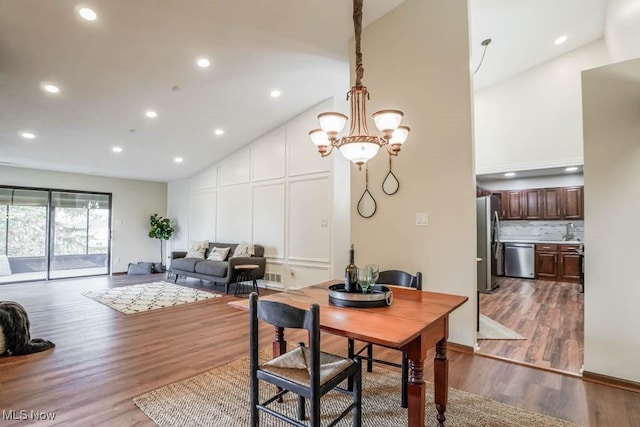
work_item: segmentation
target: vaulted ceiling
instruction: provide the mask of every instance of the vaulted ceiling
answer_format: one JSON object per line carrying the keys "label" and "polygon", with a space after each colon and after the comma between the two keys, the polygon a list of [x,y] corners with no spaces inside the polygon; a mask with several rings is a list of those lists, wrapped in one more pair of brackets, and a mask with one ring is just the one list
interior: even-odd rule
{"label": "vaulted ceiling", "polygon": [[[348,39],[352,37],[351,2],[344,0],[253,0],[249,3],[231,0],[183,0],[179,2],[159,2],[152,0],[90,0],[81,4],[74,1],[0,0],[0,164],[162,181],[187,178],[320,101],[349,89],[349,64]],[[604,31],[606,0],[469,0],[472,56],[470,67],[475,70],[482,53],[481,40],[492,37],[483,64],[474,78],[475,89],[482,88],[600,38]],[[364,0],[364,25],[368,24],[398,6],[403,0]],[[84,21],[77,12],[84,5],[97,12],[97,21]],[[44,83],[55,83],[61,91],[54,95],[41,90]],[[196,67],[196,60],[204,56],[212,62],[208,68]],[[554,39],[567,34],[567,42],[556,47]],[[154,119],[144,116],[149,109],[158,113]],[[35,139],[23,139],[22,132],[34,133]],[[276,99],[269,95],[274,89],[282,93]],[[214,129],[223,129],[224,135],[214,135]],[[112,147],[120,147],[123,151],[115,154]]]}

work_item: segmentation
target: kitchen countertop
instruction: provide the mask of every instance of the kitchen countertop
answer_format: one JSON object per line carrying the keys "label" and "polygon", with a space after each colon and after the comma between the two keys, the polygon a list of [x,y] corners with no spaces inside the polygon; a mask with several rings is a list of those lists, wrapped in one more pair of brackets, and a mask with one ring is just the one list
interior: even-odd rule
{"label": "kitchen countertop", "polygon": [[584,243],[577,240],[568,241],[560,240],[538,240],[530,238],[508,238],[504,239],[500,239],[500,243],[523,243],[546,244],[562,244],[579,245]]}

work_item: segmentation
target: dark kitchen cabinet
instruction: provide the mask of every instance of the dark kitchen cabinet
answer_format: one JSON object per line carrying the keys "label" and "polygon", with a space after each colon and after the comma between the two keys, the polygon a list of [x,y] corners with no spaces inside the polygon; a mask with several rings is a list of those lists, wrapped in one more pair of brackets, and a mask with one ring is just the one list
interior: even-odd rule
{"label": "dark kitchen cabinet", "polygon": [[548,188],[543,190],[543,219],[562,219],[562,201],[561,203],[562,195],[562,188]]}
{"label": "dark kitchen cabinet", "polygon": [[503,201],[505,204],[504,208],[505,212],[504,219],[522,219],[523,210],[522,207],[522,199],[520,190],[510,190],[503,192]]}
{"label": "dark kitchen cabinet", "polygon": [[548,245],[536,244],[535,248],[536,274],[536,279],[543,279],[556,280],[558,273],[558,260],[557,245]]}
{"label": "dark kitchen cabinet", "polygon": [[536,244],[535,250],[536,270],[536,279],[549,280],[567,282],[579,282],[580,276],[580,257],[578,253],[579,245]]}
{"label": "dark kitchen cabinet", "polygon": [[584,218],[584,204],[583,187],[564,187],[537,189],[494,191],[491,195],[500,195],[502,203],[501,219],[510,220],[567,220]]}
{"label": "dark kitchen cabinet", "polygon": [[580,266],[579,245],[559,245],[559,257],[558,280],[565,282],[579,282],[580,276]]}
{"label": "dark kitchen cabinet", "polygon": [[522,219],[535,220],[543,218],[542,203],[542,199],[543,191],[539,189],[533,189],[531,190],[521,190]]}
{"label": "dark kitchen cabinet", "polygon": [[566,187],[562,189],[563,215],[563,219],[583,219],[584,215],[584,204],[583,187]]}

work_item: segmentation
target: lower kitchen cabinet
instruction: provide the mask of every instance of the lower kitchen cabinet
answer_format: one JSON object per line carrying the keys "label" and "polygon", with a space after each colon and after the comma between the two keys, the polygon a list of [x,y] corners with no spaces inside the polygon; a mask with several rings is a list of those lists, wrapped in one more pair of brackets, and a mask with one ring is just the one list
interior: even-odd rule
{"label": "lower kitchen cabinet", "polygon": [[536,251],[535,255],[536,261],[536,279],[547,280],[553,280],[567,282],[579,282],[580,276],[580,267],[579,269],[580,258],[578,253],[579,245],[547,244],[536,244]]}
{"label": "lower kitchen cabinet", "polygon": [[558,280],[566,282],[579,282],[580,276],[580,257],[574,250],[569,252],[560,252],[559,257],[560,265],[558,271]]}

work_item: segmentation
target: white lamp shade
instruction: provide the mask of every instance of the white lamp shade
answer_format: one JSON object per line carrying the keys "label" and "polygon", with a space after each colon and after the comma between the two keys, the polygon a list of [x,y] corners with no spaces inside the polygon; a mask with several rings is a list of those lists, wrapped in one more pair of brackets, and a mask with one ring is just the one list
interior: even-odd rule
{"label": "white lamp shade", "polygon": [[400,124],[402,120],[403,114],[400,110],[382,110],[373,114],[372,118],[373,117],[376,127],[381,131],[395,130]]}
{"label": "white lamp shade", "polygon": [[406,140],[410,131],[410,128],[406,126],[399,126],[393,133],[391,139],[389,140],[389,144],[394,144],[403,145]]}
{"label": "white lamp shade", "polygon": [[364,142],[360,142],[356,143],[351,143],[345,144],[340,146],[339,149],[343,156],[349,160],[354,163],[365,163],[376,155],[380,147],[380,145],[374,143]]}
{"label": "white lamp shade", "polygon": [[311,131],[310,130],[309,135],[314,145],[317,147],[330,145],[330,142],[327,133],[325,132],[321,129],[315,129]]}
{"label": "white lamp shade", "polygon": [[318,116],[319,123],[322,130],[328,134],[332,133],[337,134],[341,132],[345,125],[348,118],[346,115],[340,113],[334,112],[326,112],[328,113],[323,113]]}

